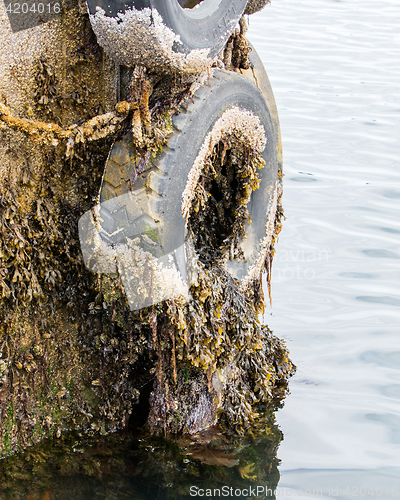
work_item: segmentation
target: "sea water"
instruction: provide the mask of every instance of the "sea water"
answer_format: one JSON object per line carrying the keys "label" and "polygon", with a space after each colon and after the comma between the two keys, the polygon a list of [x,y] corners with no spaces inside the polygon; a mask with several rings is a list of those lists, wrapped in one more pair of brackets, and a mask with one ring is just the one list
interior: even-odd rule
{"label": "sea water", "polygon": [[281,496],[393,497],[400,496],[400,134],[400,3],[396,0],[278,0],[250,19],[249,38],[261,56],[273,87],[280,116],[284,156],[284,206],[286,218],[276,251],[272,277],[272,305],[264,319],[277,336],[285,338],[298,371],[290,383],[291,393],[276,418],[285,437],[279,449],[281,479],[279,485]]}

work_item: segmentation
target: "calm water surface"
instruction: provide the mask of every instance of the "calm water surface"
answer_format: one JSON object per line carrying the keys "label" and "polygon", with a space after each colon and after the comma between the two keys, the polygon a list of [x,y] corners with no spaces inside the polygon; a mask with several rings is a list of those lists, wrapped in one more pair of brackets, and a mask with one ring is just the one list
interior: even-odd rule
{"label": "calm water surface", "polygon": [[290,384],[291,394],[276,418],[285,437],[279,449],[282,494],[296,495],[296,489],[322,488],[324,494],[342,497],[357,496],[400,496],[400,273],[400,2],[396,0],[304,0],[277,0],[251,19],[249,37],[262,57],[273,87],[280,115],[284,155],[284,205],[286,217],[273,268],[273,306],[264,318],[277,336],[286,338],[298,372]]}

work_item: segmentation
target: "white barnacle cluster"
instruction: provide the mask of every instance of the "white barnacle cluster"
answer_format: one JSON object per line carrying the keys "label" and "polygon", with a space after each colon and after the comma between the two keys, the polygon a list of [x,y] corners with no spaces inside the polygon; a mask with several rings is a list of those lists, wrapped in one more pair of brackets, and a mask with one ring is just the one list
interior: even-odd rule
{"label": "white barnacle cluster", "polygon": [[211,66],[213,59],[209,57],[209,49],[197,49],[185,54],[173,50],[174,42],[180,43],[180,37],[164,24],[162,18],[156,9],[145,8],[139,11],[134,8],[128,9],[123,13],[118,13],[118,17],[110,17],[105,15],[105,11],[98,6],[95,14],[90,15],[91,23],[99,43],[112,59],[125,66],[143,65],[152,70],[169,70],[174,69],[180,72],[196,74]]}
{"label": "white barnacle cluster", "polygon": [[217,120],[212,129],[207,135],[191,169],[189,173],[187,182],[182,197],[182,214],[187,221],[192,202],[195,195],[195,190],[206,163],[212,152],[214,147],[227,135],[234,135],[238,141],[240,141],[258,153],[262,153],[265,148],[267,140],[265,130],[258,117],[250,111],[241,109],[236,106],[224,112],[222,116]]}
{"label": "white barnacle cluster", "polygon": [[143,308],[166,300],[178,298],[183,299],[186,303],[189,299],[189,290],[187,284],[182,278],[179,271],[175,266],[172,255],[167,263],[161,261],[145,250],[138,246],[138,242],[130,241],[125,245],[118,245],[116,258],[118,265],[118,272],[121,279],[128,302],[131,310],[138,310]]}
{"label": "white barnacle cluster", "polygon": [[250,286],[253,280],[259,279],[264,268],[265,263],[268,257],[275,233],[275,222],[279,199],[282,194],[282,188],[279,179],[276,184],[270,200],[269,207],[268,217],[265,229],[265,236],[261,242],[259,254],[257,259],[249,269],[241,285],[243,290]]}
{"label": "white barnacle cluster", "polygon": [[[84,214],[79,221],[79,232],[82,252],[86,266],[93,272],[110,274],[117,273],[121,279],[127,300],[132,311],[141,309],[150,305],[158,303],[164,300],[179,298],[185,302],[189,300],[189,288],[176,266],[172,254],[161,260],[155,257],[149,252],[140,247],[140,238],[128,239],[126,243],[119,243],[112,246],[101,238],[101,224],[100,205],[97,205]],[[144,237],[145,241],[150,240]]]}

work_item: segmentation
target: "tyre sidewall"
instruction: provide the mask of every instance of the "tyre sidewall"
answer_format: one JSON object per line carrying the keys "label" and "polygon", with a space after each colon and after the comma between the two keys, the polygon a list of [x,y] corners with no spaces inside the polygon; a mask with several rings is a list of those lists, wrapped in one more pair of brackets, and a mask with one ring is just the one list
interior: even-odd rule
{"label": "tyre sidewall", "polygon": [[175,50],[187,53],[193,50],[206,48],[210,49],[209,57],[213,57],[221,51],[230,35],[233,31],[246,6],[246,0],[205,0],[197,7],[193,9],[183,9],[179,4],[177,0],[151,0],[152,7],[157,9],[163,19],[165,24],[175,33],[180,36],[181,44],[177,44]]}
{"label": "tyre sidewall", "polygon": [[242,110],[251,112],[258,117],[264,128],[267,139],[266,147],[262,153],[266,165],[258,173],[260,180],[260,187],[253,192],[248,207],[251,218],[251,224],[246,224],[246,240],[253,250],[253,254],[257,254],[262,240],[265,235],[265,228],[271,195],[278,179],[277,156],[277,144],[271,116],[264,98],[260,91],[247,77],[223,71],[218,71],[216,78],[219,84],[202,87],[201,92],[195,95],[195,103],[188,108],[188,120],[173,144],[174,154],[166,156],[165,160],[168,164],[164,166],[169,173],[169,190],[163,202],[161,216],[164,222],[162,238],[164,250],[166,254],[184,243],[185,231],[185,221],[182,215],[181,204],[189,173],[204,142],[208,133],[212,130],[217,120],[229,109],[237,106]]}

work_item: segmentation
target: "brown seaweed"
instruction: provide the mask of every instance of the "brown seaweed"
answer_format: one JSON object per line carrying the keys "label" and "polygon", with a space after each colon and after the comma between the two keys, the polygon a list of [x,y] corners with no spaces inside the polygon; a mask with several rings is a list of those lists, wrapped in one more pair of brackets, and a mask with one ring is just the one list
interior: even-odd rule
{"label": "brown seaweed", "polygon": [[[148,406],[147,426],[154,433],[196,433],[219,420],[240,435],[257,425],[260,416],[254,407],[258,401],[269,401],[284,387],[294,370],[286,346],[259,322],[258,316],[264,307],[261,279],[254,280],[245,292],[229,274],[218,258],[230,247],[234,257],[240,257],[236,241],[242,234],[247,214],[243,201],[248,192],[256,187],[260,157],[228,137],[212,152],[209,170],[204,171],[199,186],[199,206],[193,205],[189,223],[200,254],[197,284],[191,287],[191,302],[168,301],[136,312],[130,310],[118,275],[95,275],[86,270],[80,250],[77,221],[92,205],[99,191],[106,158],[115,138],[133,124],[137,132],[135,139],[139,157],[159,154],[171,130],[171,116],[190,99],[197,76],[163,76],[148,74],[139,67],[134,70],[124,99],[105,114],[106,103],[96,99],[96,74],[99,58],[91,54],[90,29],[87,19],[73,9],[64,13],[66,23],[82,31],[82,43],[71,56],[66,93],[58,87],[63,76],[47,57],[38,60],[32,109],[28,109],[28,118],[15,116],[6,103],[0,104],[1,142],[9,145],[1,169],[10,173],[0,179],[0,457],[23,450],[47,437],[60,439],[68,432],[77,431],[90,435],[103,435],[125,427],[144,400]],[[227,191],[226,204],[214,199],[212,203],[200,195],[200,188],[207,194],[216,187]],[[275,240],[279,232],[282,212],[279,204],[275,225]],[[269,273],[273,252],[272,244],[265,264]],[[214,231],[202,232],[197,228],[209,222]]]}

